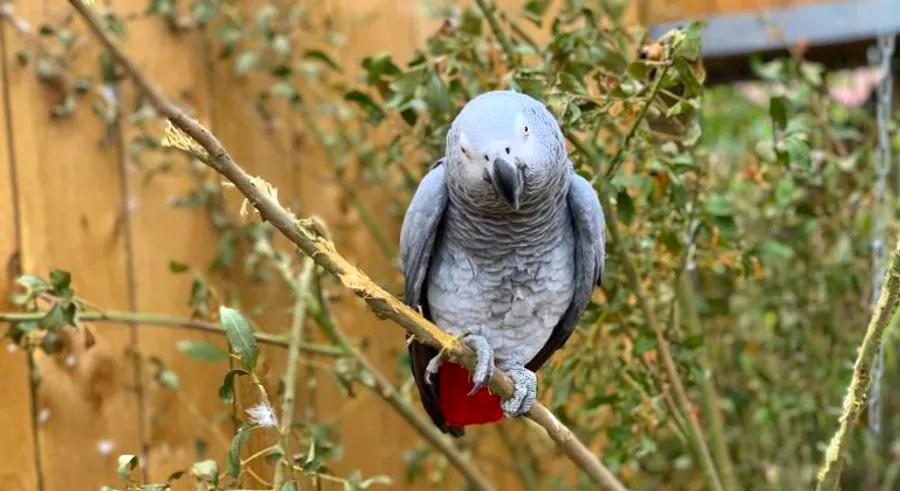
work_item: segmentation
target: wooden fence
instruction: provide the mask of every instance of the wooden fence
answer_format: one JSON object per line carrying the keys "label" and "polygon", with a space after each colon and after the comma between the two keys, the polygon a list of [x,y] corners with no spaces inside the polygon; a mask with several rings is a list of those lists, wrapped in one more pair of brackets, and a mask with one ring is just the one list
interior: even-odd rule
{"label": "wooden fence", "polygon": [[[6,291],[21,271],[45,275],[54,267],[72,272],[76,293],[103,308],[189,316],[190,276],[172,274],[167,265],[172,259],[202,270],[216,251],[217,237],[203,210],[175,209],[166,203],[190,190],[196,181],[182,173],[163,174],[148,180],[145,172],[160,161],[133,161],[126,147],[135,130],[126,124],[106,129],[84,103],[68,118],[53,118],[49,111],[56,93],[37,82],[33,66],[22,66],[17,57],[29,40],[6,21],[0,29],[2,86],[0,109],[0,284]],[[161,480],[195,460],[196,436],[209,442],[208,455],[222,459],[232,427],[213,418],[224,409],[215,394],[225,367],[191,361],[174,347],[179,340],[196,338],[222,344],[218,337],[145,326],[105,324],[91,327],[97,344],[87,351],[81,333],[70,341],[68,356],[35,356],[37,379],[30,379],[26,353],[11,349],[0,351],[0,490],[87,490],[118,482],[115,457],[121,453],[148,454],[150,479]],[[300,211],[322,215],[340,235],[342,249],[376,277],[397,279],[392,267],[370,252],[371,246],[331,179],[314,144],[292,138],[290,130],[272,133],[253,111],[251,84],[234,78],[196,34],[173,34],[159,19],[141,15],[148,0],[115,0],[110,3],[128,21],[127,49],[168,94],[190,94],[185,101],[250,171],[276,184],[283,199]],[[314,388],[300,387],[301,408],[312,407],[325,421],[340,412],[340,430],[346,453],[335,473],[359,469],[366,475],[389,473],[403,487],[404,452],[413,446],[417,436],[388,408],[372,396],[350,403],[328,382]],[[356,67],[362,55],[388,50],[403,60],[437,24],[422,17],[420,2],[409,0],[334,0],[308,3],[329,11],[348,36],[338,58],[343,67]],[[400,330],[370,317],[350,298],[338,299],[340,319],[353,335],[368,338],[368,354],[392,376],[397,351],[405,348]],[[680,11],[668,2],[649,0],[638,6],[637,15],[647,22],[676,15],[761,5],[747,0],[682,2]],[[45,21],[57,21],[72,13],[64,0],[14,0],[15,18],[27,21],[32,34]],[[164,391],[147,382],[153,374],[145,366],[136,385],[134,353],[157,358],[180,375],[181,391]],[[246,306],[290,305],[286,294],[273,285],[240,284]],[[97,46],[89,41],[80,48],[74,69],[96,74]],[[276,310],[257,320],[264,329],[283,332],[289,313]],[[284,361],[284,353],[266,349],[269,383],[275,386]],[[126,111],[134,109],[134,94],[125,83],[115,87]],[[516,489],[514,481],[501,470],[488,475],[503,489]],[[384,213],[379,217],[392,240],[397,235],[396,224]],[[279,121],[290,128],[301,126],[291,115],[282,114]],[[0,309],[11,309],[4,296]]]}

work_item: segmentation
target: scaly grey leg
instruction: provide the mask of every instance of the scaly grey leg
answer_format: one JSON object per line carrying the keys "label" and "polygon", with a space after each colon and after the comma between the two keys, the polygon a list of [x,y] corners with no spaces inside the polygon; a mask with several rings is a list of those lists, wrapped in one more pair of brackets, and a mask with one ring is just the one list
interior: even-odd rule
{"label": "scaly grey leg", "polygon": [[518,417],[530,411],[535,402],[537,394],[537,378],[535,373],[520,365],[509,364],[501,367],[512,380],[514,387],[514,391],[512,397],[501,401],[501,407],[505,415],[509,417]]}
{"label": "scaly grey leg", "polygon": [[493,350],[488,342],[483,336],[476,334],[466,334],[461,340],[476,352],[476,362],[474,368],[471,372],[471,377],[474,385],[468,396],[474,395],[477,392],[489,382],[493,374],[494,366],[494,359]]}
{"label": "scaly grey leg", "polygon": [[439,372],[440,366],[443,364],[445,355],[443,351],[440,351],[439,353],[430,359],[426,367],[424,378],[426,384],[431,385],[432,383],[431,377]]}

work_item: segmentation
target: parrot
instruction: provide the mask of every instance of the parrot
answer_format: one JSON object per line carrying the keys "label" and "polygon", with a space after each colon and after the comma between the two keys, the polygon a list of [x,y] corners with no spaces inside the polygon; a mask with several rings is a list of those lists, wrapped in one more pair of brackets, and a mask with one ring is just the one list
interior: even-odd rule
{"label": "parrot", "polygon": [[[404,303],[418,310],[443,331],[454,336],[473,350],[477,358],[471,373],[461,365],[446,359],[441,351],[413,339],[408,344],[410,366],[424,408],[438,429],[457,437],[463,435],[465,426],[493,423],[506,417],[518,417],[530,411],[537,397],[537,370],[568,340],[601,280],[605,259],[605,224],[602,206],[590,183],[575,172],[566,150],[564,136],[557,121],[543,103],[525,94],[508,89],[483,93],[467,102],[451,123],[446,138],[445,153],[422,178],[406,210],[401,227],[399,256],[404,282]],[[496,366],[512,378],[514,389],[512,396],[503,401],[486,387]]]}

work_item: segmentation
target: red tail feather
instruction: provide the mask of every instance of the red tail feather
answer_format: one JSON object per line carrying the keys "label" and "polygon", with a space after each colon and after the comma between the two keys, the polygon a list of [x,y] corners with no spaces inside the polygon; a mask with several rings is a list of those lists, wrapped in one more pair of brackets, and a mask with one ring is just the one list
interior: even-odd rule
{"label": "red tail feather", "polygon": [[467,395],[474,385],[466,368],[456,363],[448,362],[442,365],[439,371],[440,395],[440,407],[446,422],[450,426],[463,426],[490,423],[498,421],[503,417],[499,396],[491,394],[487,388],[482,388],[472,396]]}

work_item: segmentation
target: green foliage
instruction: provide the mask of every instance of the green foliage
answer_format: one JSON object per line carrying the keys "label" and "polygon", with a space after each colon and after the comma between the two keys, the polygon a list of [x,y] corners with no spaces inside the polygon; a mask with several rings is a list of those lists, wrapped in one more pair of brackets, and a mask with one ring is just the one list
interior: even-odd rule
{"label": "green foliage", "polygon": [[259,352],[253,332],[253,329],[247,320],[243,317],[239,311],[224,306],[219,308],[219,314],[222,326],[226,332],[229,341],[232,347],[240,358],[242,366],[246,372],[251,372],[255,368],[259,354]]}

